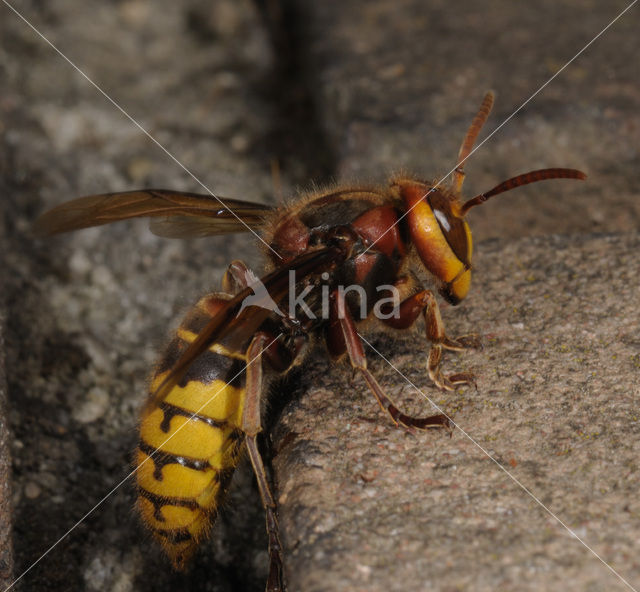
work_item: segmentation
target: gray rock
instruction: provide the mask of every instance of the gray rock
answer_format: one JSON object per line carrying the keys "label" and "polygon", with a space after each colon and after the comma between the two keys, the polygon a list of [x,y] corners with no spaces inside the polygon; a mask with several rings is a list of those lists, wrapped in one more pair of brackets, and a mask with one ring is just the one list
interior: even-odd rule
{"label": "gray rock", "polygon": [[[257,569],[255,555],[264,558],[265,537],[262,513],[249,473],[239,480],[216,531],[216,550],[206,545],[189,575],[175,575],[137,520],[133,507],[135,496],[129,475],[138,413],[156,355],[185,311],[205,292],[218,288],[221,272],[233,256],[257,251],[250,237],[230,237],[223,242],[161,240],[149,233],[144,222],[125,223],[49,240],[35,240],[29,229],[39,212],[75,196],[151,185],[206,192],[11,12],[3,6],[0,64],[4,89],[0,104],[2,209],[6,217],[7,247],[0,253],[8,314],[6,331],[9,398],[14,462],[14,536],[17,577],[70,531],[23,579],[23,590],[165,590],[194,587],[202,590],[261,589],[266,576],[264,562]],[[255,90],[270,70],[270,48],[250,2],[218,2],[212,10],[198,2],[127,2],[106,7],[65,1],[42,9],[23,5],[24,15],[203,182],[222,194],[259,200],[272,197],[269,156],[262,157],[262,139],[269,127],[269,105],[261,101]],[[105,502],[84,518],[111,491]]]}
{"label": "gray rock", "polygon": [[[13,573],[12,525],[11,470],[10,440],[9,423],[7,412],[8,408],[4,358],[4,320],[3,303],[0,302],[0,586],[3,590],[11,584]],[[2,236],[0,236],[0,244],[2,244]]]}
{"label": "gray rock", "polygon": [[304,376],[311,388],[285,411],[276,431],[276,442],[284,443],[275,460],[283,541],[288,552],[287,575],[292,590],[318,591],[385,590],[594,590],[625,588],[607,564],[633,586],[639,581],[640,507],[638,500],[640,439],[638,374],[640,366],[640,316],[637,311],[639,234],[596,237],[552,237],[480,244],[475,283],[467,302],[442,312],[449,335],[477,332],[484,339],[484,350],[447,355],[444,365],[449,372],[474,371],[479,387],[445,394],[431,386],[425,368],[428,346],[420,330],[395,336],[364,334],[387,361],[368,349],[370,368],[402,409],[416,416],[433,414],[432,401],[457,423],[451,438],[437,431],[413,435],[393,426],[361,379],[352,380],[347,368],[330,369],[325,361],[313,361]]}
{"label": "gray rock", "polygon": [[[581,2],[545,0],[529,6],[518,6],[499,0],[484,3],[404,0],[396,1],[349,0],[345,2],[295,2],[309,20],[311,68],[315,68],[317,105],[337,166],[337,178],[383,182],[390,173],[405,170],[427,179],[439,180],[454,167],[459,145],[487,88],[496,91],[496,104],[481,139],[491,133],[629,4],[591,4],[588,9]],[[588,186],[578,183],[538,184],[511,194],[470,215],[477,239],[494,237],[513,238],[531,234],[636,231],[640,226],[640,205],[637,195],[640,95],[634,31],[637,18],[634,8],[622,17],[490,139],[466,162],[466,193],[470,196],[487,190],[508,177],[533,169],[554,166],[579,168],[590,174]]]}

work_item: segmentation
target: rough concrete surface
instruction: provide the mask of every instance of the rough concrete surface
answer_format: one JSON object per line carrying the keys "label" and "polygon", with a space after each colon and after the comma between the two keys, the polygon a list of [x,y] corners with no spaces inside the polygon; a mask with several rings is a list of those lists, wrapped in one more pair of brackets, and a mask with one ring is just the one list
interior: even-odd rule
{"label": "rough concrete surface", "polygon": [[13,560],[11,530],[12,523],[11,498],[11,461],[9,441],[10,433],[6,411],[7,407],[7,393],[4,360],[4,319],[0,312],[0,588],[5,589],[11,584],[13,573]]}
{"label": "rough concrete surface", "polygon": [[[460,142],[487,88],[496,92],[495,108],[480,139],[492,132],[629,4],[621,1],[605,5],[594,1],[540,2],[517,5],[499,0],[482,3],[402,0],[395,2],[353,0],[341,3],[298,3],[306,8],[313,32],[310,53],[318,70],[318,102],[331,139],[338,177],[382,181],[390,171],[407,170],[428,178],[440,179],[454,167]],[[549,84],[467,161],[466,193],[476,194],[519,172],[550,166],[565,166],[583,169],[591,176],[588,190],[578,184],[530,187],[470,216],[476,238],[495,237],[509,238],[532,234],[633,231],[640,225],[640,204],[637,199],[640,80],[640,66],[633,56],[639,45],[632,32],[640,21],[635,7]],[[505,226],[496,224],[497,217],[509,221]]]}
{"label": "rough concrete surface", "polygon": [[[401,168],[435,179],[453,168],[458,146],[486,88],[494,88],[498,101],[485,133],[489,133],[626,7],[625,2],[543,1],[538,3],[350,0],[341,3],[131,0],[111,2],[16,2],[12,4],[213,191],[221,195],[273,203],[275,194],[338,180],[380,182]],[[426,346],[419,333],[377,337],[371,342],[404,374],[455,418],[461,427],[636,589],[640,587],[640,510],[638,506],[638,277],[640,94],[637,50],[638,9],[634,7],[492,137],[467,163],[466,194],[478,193],[517,173],[548,166],[573,166],[589,173],[588,182],[556,181],[520,189],[472,211],[469,217],[477,241],[475,282],[467,302],[443,312],[451,335],[474,331],[484,338],[485,350],[446,356],[446,368],[475,371],[479,391],[435,392],[424,373]],[[150,186],[204,190],[2,3],[0,7],[0,189],[4,238],[2,265],[10,441],[13,460],[13,517],[17,577],[127,476],[146,376],[169,331],[198,296],[215,287],[230,258],[258,262],[256,242],[246,237],[171,242],[150,235],[143,222],[124,223],[45,241],[34,240],[28,228],[42,210],[79,195]],[[409,435],[391,426],[361,382],[318,357],[309,361],[274,431],[274,464],[289,590],[616,590],[625,585],[461,432]],[[266,560],[262,513],[251,473],[240,469],[226,511],[188,574],[173,574],[133,516],[133,489],[127,481],[22,579],[16,590],[261,590]],[[369,351],[371,368],[403,407],[416,415],[430,407],[380,358]],[[280,182],[272,180],[271,163],[279,164]]]}
{"label": "rough concrete surface", "polygon": [[[181,315],[202,293],[218,287],[219,277],[232,255],[256,250],[251,240],[236,236],[217,243],[160,240],[149,233],[144,222],[92,230],[55,240],[37,241],[28,232],[33,219],[46,207],[78,195],[144,186],[176,187],[196,191],[199,186],[14,15],[2,5],[2,69],[3,197],[10,248],[2,257],[8,282],[7,359],[14,467],[14,539],[17,576],[26,569],[130,473],[137,415],[156,354]],[[218,3],[212,15],[203,3],[92,3],[62,2],[51,5],[20,3],[24,14],[183,163],[220,194],[263,199],[271,189],[268,157],[262,163],[263,175],[253,173],[260,142],[270,127],[269,107],[259,94],[260,80],[270,72],[270,50],[251,3]],[[245,473],[216,532],[215,542],[205,549],[189,575],[175,575],[139,524],[133,510],[134,489],[128,480],[23,579],[23,590],[151,590],[188,589],[213,590],[260,589],[265,579],[263,517],[249,473]]]}
{"label": "rough concrete surface", "polygon": [[394,427],[362,382],[344,371],[329,375],[326,363],[318,361],[306,374],[311,387],[284,416],[277,429],[277,441],[286,442],[276,459],[284,544],[291,550],[287,566],[291,589],[308,591],[535,590],[624,590],[623,583],[561,524],[560,520],[622,577],[636,587],[640,581],[640,472],[640,416],[638,412],[640,356],[640,321],[637,310],[639,234],[614,237],[525,239],[509,243],[484,243],[479,254],[474,298],[458,310],[450,307],[443,313],[446,326],[452,336],[475,331],[484,338],[484,350],[447,355],[444,364],[448,372],[473,371],[479,387],[446,394],[433,389],[425,372],[427,344],[420,333],[397,338],[366,336],[389,362],[368,351],[371,369],[402,409],[418,416],[436,412],[425,399],[431,399],[458,424],[451,438],[441,432],[412,435]]}
{"label": "rough concrete surface", "polygon": [[[11,584],[13,577],[12,522],[11,470],[10,439],[11,432],[9,427],[5,357],[5,309],[6,287],[5,274],[0,271],[0,589],[5,589]],[[4,210],[0,209],[0,251],[5,253],[8,249],[5,234]]]}

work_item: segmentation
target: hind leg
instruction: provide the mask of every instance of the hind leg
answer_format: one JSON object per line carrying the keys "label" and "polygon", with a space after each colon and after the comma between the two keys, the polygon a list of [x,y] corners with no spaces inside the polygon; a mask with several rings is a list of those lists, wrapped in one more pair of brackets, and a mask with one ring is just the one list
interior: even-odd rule
{"label": "hind leg", "polygon": [[265,592],[284,592],[282,558],[282,546],[279,538],[276,508],[276,504],[270,489],[267,476],[261,455],[258,448],[257,437],[262,430],[261,421],[261,403],[263,388],[263,355],[268,357],[277,356],[277,352],[268,347],[275,344],[275,338],[267,333],[261,332],[254,337],[247,351],[246,392],[241,428],[246,436],[246,444],[249,456],[256,478],[265,512],[266,526],[268,537],[269,563],[269,573]]}

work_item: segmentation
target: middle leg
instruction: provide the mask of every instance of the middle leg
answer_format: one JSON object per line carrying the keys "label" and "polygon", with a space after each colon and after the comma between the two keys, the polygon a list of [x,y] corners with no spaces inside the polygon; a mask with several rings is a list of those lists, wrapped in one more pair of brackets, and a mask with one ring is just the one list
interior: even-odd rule
{"label": "middle leg", "polygon": [[330,314],[332,319],[327,337],[329,348],[335,354],[346,353],[353,368],[361,374],[375,396],[381,408],[388,413],[395,424],[403,427],[410,431],[414,428],[418,429],[437,428],[443,427],[450,429],[450,421],[445,415],[441,414],[420,418],[410,416],[402,412],[386,394],[371,372],[367,369],[367,363],[361,339],[358,334],[353,319],[344,299],[344,293],[337,290],[332,293]]}

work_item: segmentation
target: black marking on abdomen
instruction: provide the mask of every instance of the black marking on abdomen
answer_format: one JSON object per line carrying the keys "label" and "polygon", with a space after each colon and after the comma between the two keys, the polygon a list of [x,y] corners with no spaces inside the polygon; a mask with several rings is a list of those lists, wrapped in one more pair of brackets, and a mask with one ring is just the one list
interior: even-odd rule
{"label": "black marking on abdomen", "polygon": [[189,344],[186,340],[176,336],[171,340],[163,353],[156,370],[156,375],[169,370],[174,367]]}
{"label": "black marking on abdomen", "polygon": [[189,382],[194,381],[200,382],[206,385],[216,380],[221,381],[235,388],[242,388],[245,382],[244,377],[246,364],[243,360],[232,358],[222,354],[206,350],[199,355],[191,364],[186,372],[178,382],[178,386],[185,387]]}
{"label": "black marking on abdomen", "polygon": [[154,506],[154,518],[160,522],[164,522],[165,518],[161,513],[161,507],[168,505],[188,508],[192,510],[205,510],[199,506],[195,499],[191,499],[172,497],[160,496],[151,492],[150,492],[142,487],[138,487],[138,492],[140,496],[148,500]]}
{"label": "black marking on abdomen", "polygon": [[[193,380],[207,385],[215,380],[219,380],[236,388],[242,388],[244,384],[245,361],[209,350],[205,350],[192,362],[187,370],[178,382],[178,386],[183,387]],[[156,369],[156,375],[169,371],[175,366],[190,343],[177,335],[168,345]]]}
{"label": "black marking on abdomen", "polygon": [[230,483],[235,470],[235,466],[227,468],[220,470],[217,474],[217,478],[220,488],[220,493],[225,493]]}
{"label": "black marking on abdomen", "polygon": [[155,448],[144,441],[140,440],[139,445],[139,449],[149,457],[154,464],[154,472],[153,476],[156,481],[163,481],[162,470],[166,464],[178,464],[184,467],[199,471],[204,471],[210,466],[207,459],[199,459],[177,455]]}
{"label": "black marking on abdomen", "polygon": [[191,310],[183,320],[180,327],[197,335],[206,327],[213,317],[208,313],[202,310],[200,307],[196,306]]}
{"label": "black marking on abdomen", "polygon": [[152,530],[158,535],[167,539],[170,543],[175,544],[188,541],[193,538],[190,532],[186,529],[160,529],[152,527]]}
{"label": "black marking on abdomen", "polygon": [[233,458],[237,458],[240,452],[241,447],[244,443],[245,437],[245,433],[240,429],[235,429],[228,435],[228,440],[232,443],[231,446],[230,453]]}
{"label": "black marking on abdomen", "polygon": [[228,427],[228,423],[224,420],[217,420],[182,408],[165,401],[158,406],[162,411],[164,416],[159,428],[165,433],[168,433],[170,428],[170,422],[174,416],[182,416],[197,421],[201,421],[214,428],[221,429]]}

